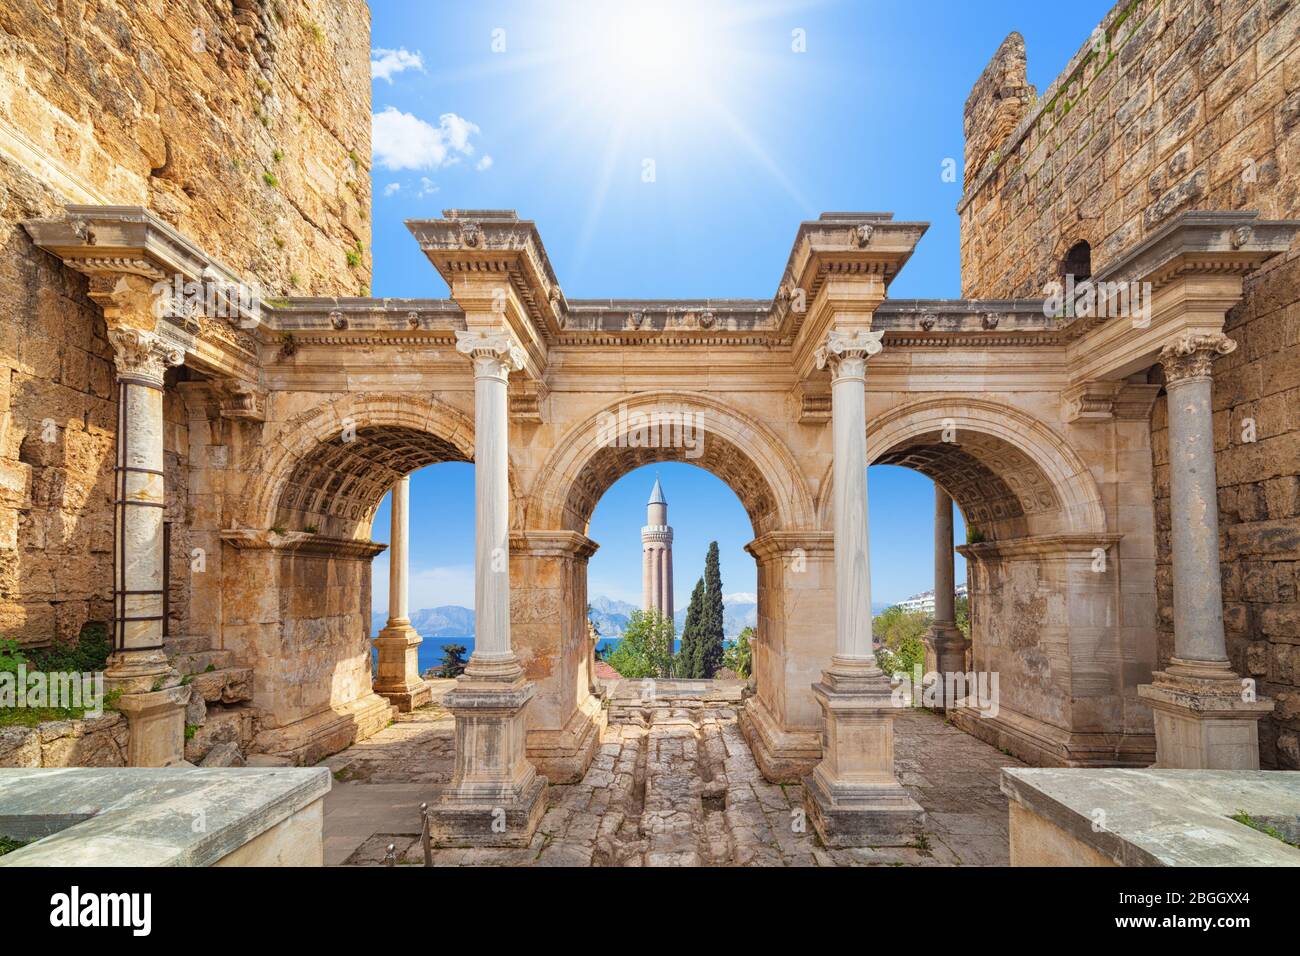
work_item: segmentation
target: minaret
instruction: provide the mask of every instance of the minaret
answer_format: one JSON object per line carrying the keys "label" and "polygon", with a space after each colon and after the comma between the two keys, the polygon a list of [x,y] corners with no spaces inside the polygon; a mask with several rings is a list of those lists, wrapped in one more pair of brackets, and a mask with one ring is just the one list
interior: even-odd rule
{"label": "minaret", "polygon": [[642,529],[643,557],[643,610],[658,610],[671,621],[673,617],[673,585],[672,550],[673,530],[668,526],[667,511],[667,502],[660,483],[657,477],[647,506],[647,525]]}

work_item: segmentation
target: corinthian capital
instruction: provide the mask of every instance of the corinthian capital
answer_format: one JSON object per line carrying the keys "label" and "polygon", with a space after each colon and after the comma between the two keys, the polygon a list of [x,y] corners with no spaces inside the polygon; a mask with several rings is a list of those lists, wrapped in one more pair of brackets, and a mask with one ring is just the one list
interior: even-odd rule
{"label": "corinthian capital", "polygon": [[520,370],[524,365],[524,354],[509,335],[503,332],[469,331],[456,330],[456,350],[474,360],[476,375],[508,376],[510,372]]}
{"label": "corinthian capital", "polygon": [[169,367],[180,365],[184,360],[184,351],[170,343],[166,343],[155,333],[133,328],[110,328],[107,334],[115,354],[115,362],[119,379],[131,379],[162,389],[165,371]]}
{"label": "corinthian capital", "polygon": [[1237,348],[1237,343],[1222,333],[1186,333],[1161,351],[1158,359],[1164,369],[1166,384],[1171,385],[1186,380],[1210,377],[1212,362],[1217,357],[1229,354]]}
{"label": "corinthian capital", "polygon": [[883,330],[874,332],[863,329],[849,332],[832,329],[829,333],[826,342],[817,350],[814,356],[818,369],[830,367],[833,377],[838,378],[846,376],[865,376],[865,359],[882,351]]}

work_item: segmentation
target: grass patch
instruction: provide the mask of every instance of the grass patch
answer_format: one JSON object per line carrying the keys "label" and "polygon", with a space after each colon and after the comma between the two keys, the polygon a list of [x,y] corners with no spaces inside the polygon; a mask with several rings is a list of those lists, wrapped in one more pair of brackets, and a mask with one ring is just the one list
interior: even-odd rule
{"label": "grass patch", "polygon": [[1243,810],[1239,810],[1236,814],[1231,815],[1231,819],[1277,840],[1296,849],[1300,849],[1300,844],[1289,840],[1277,829],[1254,818]]}
{"label": "grass patch", "polygon": [[0,834],[0,857],[26,846],[31,841],[24,841],[16,840]]}

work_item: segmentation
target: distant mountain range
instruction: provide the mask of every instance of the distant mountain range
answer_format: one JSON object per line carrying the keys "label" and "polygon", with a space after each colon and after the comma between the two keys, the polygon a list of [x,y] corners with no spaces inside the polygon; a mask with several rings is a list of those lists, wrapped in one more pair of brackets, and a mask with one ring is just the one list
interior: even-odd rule
{"label": "distant mountain range", "polygon": [[[475,615],[472,609],[460,606],[451,605],[418,610],[411,614],[412,625],[422,636],[434,638],[473,637],[475,630]],[[591,618],[601,636],[607,638],[621,637],[630,619],[631,612],[640,609],[633,604],[601,596],[590,598]],[[724,638],[734,640],[745,627],[757,627],[757,597],[754,593],[739,592],[724,596]],[[374,613],[372,617],[372,633],[376,634],[386,625],[387,613]],[[674,617],[677,631],[679,635],[685,622],[686,611],[685,607],[676,609]],[[882,603],[873,603],[872,612],[878,614],[890,605]]]}
{"label": "distant mountain range", "polygon": [[[421,609],[410,614],[412,625],[420,635],[427,637],[473,637],[475,630],[475,613],[472,609],[459,606],[441,606],[441,607]],[[372,617],[372,633],[377,634],[387,623],[387,613],[374,613]]]}

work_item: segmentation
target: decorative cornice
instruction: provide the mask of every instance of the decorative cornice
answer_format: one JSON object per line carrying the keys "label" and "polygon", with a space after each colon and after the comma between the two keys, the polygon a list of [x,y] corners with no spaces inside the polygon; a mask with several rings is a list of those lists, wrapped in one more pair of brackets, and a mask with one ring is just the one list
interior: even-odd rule
{"label": "decorative cornice", "polygon": [[509,546],[512,553],[537,557],[560,556],[568,556],[585,559],[593,555],[599,549],[599,544],[580,532],[556,529],[558,530],[533,530],[513,531],[509,532]]}
{"label": "decorative cornice", "polygon": [[332,537],[299,531],[289,531],[282,534],[273,530],[239,529],[227,529],[219,532],[219,538],[240,550],[261,550],[347,558],[370,559],[387,549],[388,545],[370,541]]}
{"label": "decorative cornice", "polygon": [[456,288],[458,279],[465,276],[493,276],[510,283],[542,338],[548,341],[564,327],[566,316],[565,301],[534,222],[520,219],[513,210],[465,210],[447,209],[441,219],[409,220],[407,225],[430,261],[451,287]]}
{"label": "decorative cornice", "polygon": [[1100,548],[1107,552],[1123,538],[1123,534],[1109,533],[1059,533],[982,542],[957,546],[956,550],[969,560],[981,561],[1032,556],[1084,559],[1092,559],[1096,549]]}
{"label": "decorative cornice", "polygon": [[1161,350],[1158,359],[1164,370],[1166,386],[1172,386],[1187,381],[1210,378],[1214,359],[1232,353],[1237,347],[1237,343],[1222,333],[1186,333]]}
{"label": "decorative cornice", "polygon": [[219,386],[219,400],[220,416],[229,419],[252,421],[265,421],[267,392],[264,388],[247,382],[236,380],[221,380]]}
{"label": "decorative cornice", "polygon": [[162,389],[166,369],[184,363],[185,351],[165,342],[162,337],[155,333],[132,328],[109,328],[107,334],[115,355],[115,362],[119,379],[128,379]]}

